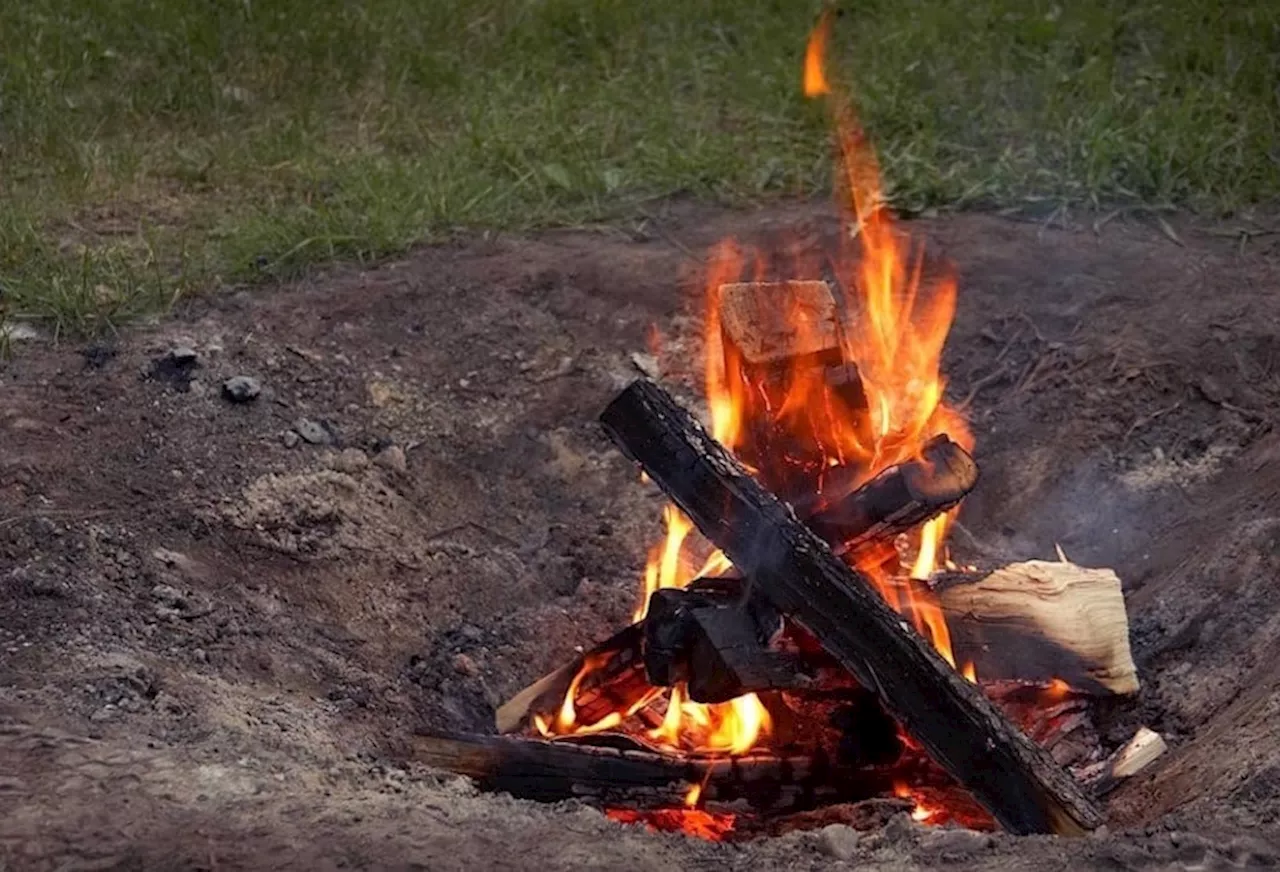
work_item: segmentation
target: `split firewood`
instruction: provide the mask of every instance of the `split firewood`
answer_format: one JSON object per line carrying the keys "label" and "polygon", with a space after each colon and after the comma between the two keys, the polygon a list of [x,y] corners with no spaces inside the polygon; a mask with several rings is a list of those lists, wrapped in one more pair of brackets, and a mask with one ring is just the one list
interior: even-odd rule
{"label": "split firewood", "polygon": [[1146,769],[1167,751],[1167,745],[1160,735],[1143,725],[1131,739],[1108,758],[1081,771],[1080,779],[1093,788],[1095,795],[1102,796],[1114,790],[1119,784]]}
{"label": "split firewood", "polygon": [[641,378],[622,392],[606,409],[600,419],[611,439],[650,476],[711,542],[718,546],[763,597],[814,636],[863,686],[874,690],[902,727],[1004,827],[1014,833],[1080,834],[1098,827],[1104,818],[1073,778],[1003,716],[976,686],[964,679],[879,596],[870,580],[840,560],[787,506],[765,490],[702,426],[655,383]]}
{"label": "split firewood", "polygon": [[702,785],[699,801],[713,803],[744,802],[757,811],[781,811],[809,806],[814,802],[853,802],[891,791],[893,774],[881,768],[839,766],[822,756],[778,757],[763,753],[730,758],[674,757],[632,747],[627,748],[506,736],[422,735],[411,739],[414,759],[430,767],[473,778],[482,790],[508,793],[517,798],[551,802],[575,798],[603,804],[620,804],[640,808],[683,806],[691,786]]}
{"label": "split firewood", "polygon": [[942,589],[939,595],[958,662],[972,662],[980,678],[1037,681],[1060,678],[1073,688],[1096,694],[1134,694],[1140,687],[1131,654],[1127,616],[1120,581],[1111,569],[1088,569],[1068,562],[1029,561],[1003,567],[973,582],[962,582]]}

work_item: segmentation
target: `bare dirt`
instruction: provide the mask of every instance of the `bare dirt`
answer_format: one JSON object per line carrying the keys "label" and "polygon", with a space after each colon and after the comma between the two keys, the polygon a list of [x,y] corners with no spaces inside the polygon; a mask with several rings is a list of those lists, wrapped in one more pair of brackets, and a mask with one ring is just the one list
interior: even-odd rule
{"label": "bare dirt", "polygon": [[[900,818],[879,832],[819,831],[729,846],[613,824],[592,808],[521,803],[414,764],[407,738],[418,727],[487,731],[496,703],[628,620],[645,551],[659,534],[661,499],[611,447],[593,422],[609,398],[634,376],[656,325],[668,380],[688,378],[697,356],[696,255],[720,236],[795,232],[804,245],[829,242],[837,227],[826,209],[804,205],[744,216],[672,206],[661,218],[632,228],[466,239],[371,268],[342,267],[283,288],[223,293],[188,304],[173,318],[91,346],[26,341],[0,370],[0,869],[434,869],[955,868],[1218,868],[1273,865],[1280,854],[1280,445],[1272,426],[1280,390],[1280,259],[1193,226],[1179,227],[1182,246],[1152,227],[1115,220],[1097,232],[977,215],[914,222],[934,251],[956,263],[962,292],[946,360],[954,398],[969,397],[983,479],[964,509],[956,551],[994,558],[1051,557],[1056,542],[1078,563],[1115,566],[1124,581],[1144,693],[1106,718],[1113,742],[1147,722],[1173,746],[1161,764],[1112,796],[1109,831],[1087,839],[1015,838],[922,828]],[[221,396],[223,381],[239,374],[260,380],[262,395],[240,405]],[[194,365],[169,356],[184,345],[195,353]]]}

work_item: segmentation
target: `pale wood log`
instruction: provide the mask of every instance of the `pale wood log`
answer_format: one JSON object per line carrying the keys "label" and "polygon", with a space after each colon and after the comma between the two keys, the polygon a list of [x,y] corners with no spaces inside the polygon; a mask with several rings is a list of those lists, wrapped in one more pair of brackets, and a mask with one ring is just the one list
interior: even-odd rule
{"label": "pale wood log", "polygon": [[734,282],[721,286],[719,312],[723,337],[735,346],[746,364],[753,366],[775,365],[810,355],[839,350],[837,303],[825,281]]}
{"label": "pale wood log", "polygon": [[1130,649],[1127,615],[1119,578],[1112,570],[1086,568],[1066,561],[1034,561],[1007,565],[973,582],[954,583],[939,593],[958,662],[973,662],[979,679],[1037,681],[1061,678],[1074,688],[1101,695],[1137,693],[1139,684]]}

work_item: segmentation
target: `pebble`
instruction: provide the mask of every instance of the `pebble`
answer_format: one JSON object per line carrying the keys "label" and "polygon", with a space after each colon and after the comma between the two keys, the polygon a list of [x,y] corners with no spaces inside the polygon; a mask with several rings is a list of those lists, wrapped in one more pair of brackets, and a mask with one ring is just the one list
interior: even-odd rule
{"label": "pebble", "polygon": [[923,834],[920,841],[923,848],[937,852],[951,858],[958,859],[968,857],[991,846],[993,840],[988,834],[963,828],[932,828]]}
{"label": "pebble", "polygon": [[852,828],[844,824],[830,824],[820,831],[818,846],[822,853],[839,860],[849,860],[855,857],[858,851],[859,833]]}
{"label": "pebble", "polygon": [[480,670],[473,658],[466,654],[460,652],[455,655],[452,662],[453,669],[460,674],[472,677],[479,676]]}
{"label": "pebble", "polygon": [[169,359],[174,363],[184,367],[194,365],[198,359],[198,354],[193,348],[187,345],[178,345],[171,349],[168,354]]}
{"label": "pebble", "polygon": [[261,394],[261,384],[257,379],[247,376],[235,376],[224,382],[222,388],[223,396],[232,403],[247,403],[256,399]]}
{"label": "pebble", "polygon": [[404,451],[399,445],[390,445],[377,453],[373,459],[375,463],[382,467],[398,472],[405,472],[407,468],[407,459]]}
{"label": "pebble", "polygon": [[885,841],[890,844],[897,844],[914,841],[918,835],[919,828],[912,819],[909,813],[904,812],[896,815],[886,824],[883,830]]}
{"label": "pebble", "polygon": [[307,418],[300,418],[293,425],[294,430],[302,440],[314,445],[324,445],[331,444],[333,440],[332,435],[322,424]]}
{"label": "pebble", "polygon": [[357,448],[347,448],[329,458],[328,466],[335,471],[348,474],[356,473],[368,467],[370,463],[368,456],[361,450]]}
{"label": "pebble", "polygon": [[293,430],[289,430],[283,434],[282,440],[286,448],[293,448],[297,446],[301,440],[301,438],[298,433]]}

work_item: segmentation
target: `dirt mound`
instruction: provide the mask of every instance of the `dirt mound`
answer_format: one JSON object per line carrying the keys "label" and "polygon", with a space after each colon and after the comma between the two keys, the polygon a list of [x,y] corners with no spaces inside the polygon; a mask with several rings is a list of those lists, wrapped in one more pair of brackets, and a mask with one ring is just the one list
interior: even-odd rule
{"label": "dirt mound", "polygon": [[[1134,868],[1273,862],[1265,842],[1280,824],[1280,730],[1275,710],[1280,642],[1280,479],[1270,411],[1279,400],[1277,266],[1183,227],[1184,248],[1158,233],[1112,221],[1102,236],[972,215],[918,224],[935,251],[957,262],[961,300],[945,363],[953,396],[968,399],[984,478],[965,508],[955,546],[963,557],[1050,558],[1056,542],[1078,563],[1114,565],[1125,582],[1144,696],[1112,713],[1104,727],[1122,740],[1142,721],[1165,733],[1174,749],[1158,770],[1114,796],[1115,833],[1080,841],[968,837],[897,822],[880,832],[820,831],[728,847],[619,827],[588,808],[540,807],[476,793],[464,782],[421,770],[408,759],[404,737],[417,727],[488,730],[495,703],[629,619],[645,551],[659,534],[661,499],[608,444],[593,422],[612,394],[650,361],[651,326],[659,328],[662,375],[691,399],[697,392],[699,311],[694,253],[724,234],[797,233],[801,244],[828,244],[837,228],[825,211],[796,206],[761,216],[684,214],[658,237],[562,232],[433,248],[368,271],[344,268],[285,289],[199,300],[162,326],[132,332],[110,349],[28,345],[0,370],[0,798],[0,864],[21,868],[543,868],[829,867],[833,863],[996,869],[1098,864]],[[239,375],[257,379],[262,394],[242,403],[223,398],[222,383]],[[156,376],[175,347],[182,349],[182,379]]]}

